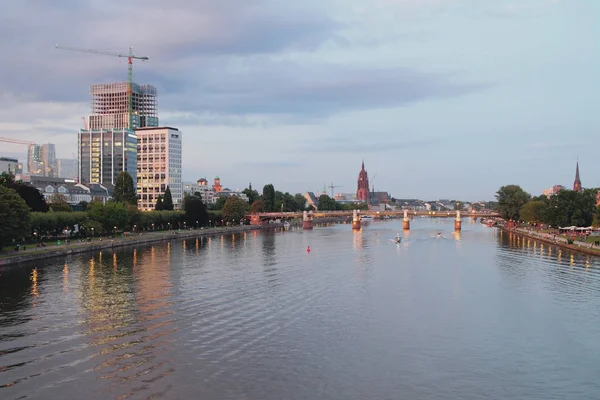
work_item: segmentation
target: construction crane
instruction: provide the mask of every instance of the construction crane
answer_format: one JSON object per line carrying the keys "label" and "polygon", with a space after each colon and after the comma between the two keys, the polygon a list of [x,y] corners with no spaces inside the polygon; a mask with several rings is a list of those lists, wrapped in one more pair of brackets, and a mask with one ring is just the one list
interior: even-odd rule
{"label": "construction crane", "polygon": [[343,186],[334,185],[333,183],[329,183],[331,184],[327,187],[331,189],[331,197],[333,200],[334,196],[334,188],[343,187]]}
{"label": "construction crane", "polygon": [[123,54],[111,52],[101,51],[90,49],[72,47],[68,47],[60,46],[58,44],[54,47],[57,49],[87,53],[102,55],[105,55],[123,58],[128,58],[128,88],[127,92],[128,100],[128,128],[133,130],[133,125],[132,118],[133,114],[132,105],[132,95],[133,73],[133,59],[138,59],[144,61],[150,60],[145,56],[135,56],[131,47],[129,47],[129,54]]}
{"label": "construction crane", "polygon": [[35,142],[19,140],[17,139],[12,139],[8,138],[0,137],[0,142],[3,142],[17,144],[29,145],[33,145],[37,144]]}

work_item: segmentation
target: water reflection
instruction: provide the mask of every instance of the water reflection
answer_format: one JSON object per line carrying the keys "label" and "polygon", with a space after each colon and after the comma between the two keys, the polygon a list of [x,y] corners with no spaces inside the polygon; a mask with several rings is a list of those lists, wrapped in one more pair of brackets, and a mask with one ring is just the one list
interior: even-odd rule
{"label": "water reflection", "polygon": [[[354,232],[348,224],[307,231],[271,231],[191,239],[85,255],[43,264],[0,270],[0,394],[2,399],[35,398],[137,399],[182,398],[290,399],[321,398],[331,400],[396,398],[401,391],[408,398],[441,400],[450,397],[471,400],[482,398],[571,398],[574,392],[581,398],[596,398],[600,388],[594,375],[599,352],[597,335],[600,324],[600,272],[598,260],[536,242],[474,225],[467,231],[452,235],[461,242],[459,253],[451,240],[431,240],[441,223],[416,220],[409,244],[398,247],[387,240],[398,232],[398,220]],[[314,244],[312,255],[304,250]]]}

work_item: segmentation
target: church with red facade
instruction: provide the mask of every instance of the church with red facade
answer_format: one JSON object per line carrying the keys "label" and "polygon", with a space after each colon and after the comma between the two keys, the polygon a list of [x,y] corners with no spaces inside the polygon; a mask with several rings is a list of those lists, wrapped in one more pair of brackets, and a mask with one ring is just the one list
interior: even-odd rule
{"label": "church with red facade", "polygon": [[364,164],[364,160],[362,163],[362,168],[360,172],[359,172],[357,188],[356,197],[356,201],[366,202],[368,203],[370,199],[369,184],[368,175],[365,169]]}

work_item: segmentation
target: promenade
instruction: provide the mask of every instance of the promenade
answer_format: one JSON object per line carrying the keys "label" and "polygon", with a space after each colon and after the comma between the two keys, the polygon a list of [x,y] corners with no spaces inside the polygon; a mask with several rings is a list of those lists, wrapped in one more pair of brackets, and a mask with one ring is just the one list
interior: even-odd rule
{"label": "promenade", "polygon": [[554,234],[539,232],[533,229],[518,227],[520,228],[511,228],[501,227],[499,228],[505,231],[515,233],[551,244],[561,248],[568,249],[573,251],[591,255],[600,256],[600,247],[593,244],[575,240],[572,244],[568,244],[567,238]]}
{"label": "promenade", "polygon": [[[27,245],[26,250],[15,251],[11,248],[6,247],[0,254],[0,267],[3,266],[79,253],[102,250],[120,247],[143,244],[167,240],[189,238],[205,236],[216,236],[224,234],[263,229],[261,226],[243,225],[238,226],[220,227],[174,231],[168,231],[142,232],[141,234],[131,233],[126,235],[113,238],[109,237],[95,238],[89,241],[80,242],[72,239],[69,244],[63,241],[59,244],[48,242],[49,244],[45,247],[37,247],[34,245]],[[268,227],[277,227],[274,223]]]}

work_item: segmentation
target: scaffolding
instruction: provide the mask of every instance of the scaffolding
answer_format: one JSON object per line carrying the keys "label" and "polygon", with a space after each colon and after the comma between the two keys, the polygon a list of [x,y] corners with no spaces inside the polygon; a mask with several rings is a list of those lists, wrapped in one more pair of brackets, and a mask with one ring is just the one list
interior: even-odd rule
{"label": "scaffolding", "polygon": [[[128,82],[115,82],[117,83],[95,84],[90,86],[90,93],[92,97],[92,113],[89,120],[89,129],[121,129],[129,127],[129,109]],[[157,91],[154,86],[145,84],[141,85],[134,83],[132,85],[132,115],[133,129],[141,127],[151,127],[158,126],[157,103]]]}

